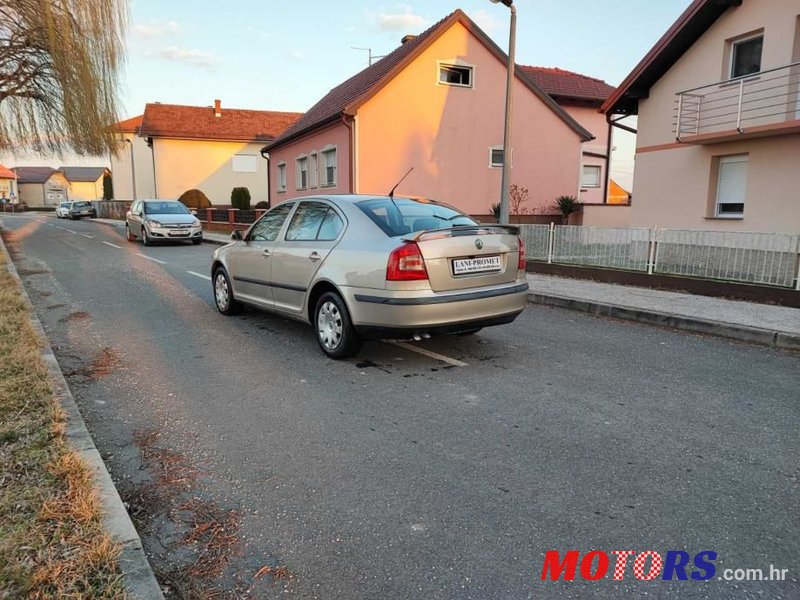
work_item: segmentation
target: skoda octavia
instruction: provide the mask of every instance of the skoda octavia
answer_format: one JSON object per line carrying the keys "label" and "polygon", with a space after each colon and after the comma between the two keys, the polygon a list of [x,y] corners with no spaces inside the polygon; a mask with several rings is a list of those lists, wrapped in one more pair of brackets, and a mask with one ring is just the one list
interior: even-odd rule
{"label": "skoda octavia", "polygon": [[364,338],[417,339],[443,333],[474,333],[483,327],[512,322],[526,305],[528,286],[525,275],[525,251],[516,227],[479,223],[451,206],[430,200],[356,195],[334,195],[287,200],[271,209],[245,232],[233,231],[231,243],[214,251],[211,268],[214,298],[218,310],[225,315],[236,314],[244,303],[312,324],[321,349],[333,359],[356,355]]}

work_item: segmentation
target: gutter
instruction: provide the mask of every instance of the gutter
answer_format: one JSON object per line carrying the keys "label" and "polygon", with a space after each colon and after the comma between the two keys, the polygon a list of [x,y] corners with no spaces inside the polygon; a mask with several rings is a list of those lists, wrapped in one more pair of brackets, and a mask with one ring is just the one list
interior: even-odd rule
{"label": "gutter", "polygon": [[343,112],[341,115],[341,120],[349,132],[349,191],[351,194],[355,193],[355,162],[356,158],[355,154],[355,127],[354,129],[355,116],[349,117]]}

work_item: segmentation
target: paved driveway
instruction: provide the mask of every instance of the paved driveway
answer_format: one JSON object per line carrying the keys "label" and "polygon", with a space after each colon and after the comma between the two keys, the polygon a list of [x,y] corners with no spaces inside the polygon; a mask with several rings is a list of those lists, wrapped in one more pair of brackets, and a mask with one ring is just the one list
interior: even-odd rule
{"label": "paved driveway", "polygon": [[[358,359],[337,363],[322,357],[310,328],[253,310],[231,319],[215,312],[207,272],[212,246],[144,247],[126,242],[115,228],[91,222],[61,222],[49,217],[8,217],[3,226],[19,233],[20,269],[111,473],[133,503],[156,569],[174,587],[199,559],[197,551],[184,543],[197,520],[185,522],[188,501],[206,502],[217,517],[228,516],[229,552],[217,565],[220,575],[203,582],[267,598],[289,593],[302,598],[654,598],[799,598],[798,488],[800,369],[796,354],[540,307],[529,308],[515,323],[466,338],[440,338],[409,346],[370,341]],[[541,582],[545,551],[604,550],[718,552],[712,581],[637,581],[630,564],[624,581]],[[725,568],[760,568],[768,573],[770,565],[789,569],[787,582],[722,582]],[[150,499],[141,491],[164,479],[176,494]],[[256,571],[270,566],[268,576],[254,581]]]}

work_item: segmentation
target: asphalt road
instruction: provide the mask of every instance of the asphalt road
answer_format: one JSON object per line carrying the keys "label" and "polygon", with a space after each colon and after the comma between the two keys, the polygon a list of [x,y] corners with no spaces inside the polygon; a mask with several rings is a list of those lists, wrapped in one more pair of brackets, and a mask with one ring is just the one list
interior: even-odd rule
{"label": "asphalt road", "polygon": [[[19,268],[91,430],[115,480],[128,490],[154,477],[143,468],[142,432],[156,432],[159,447],[168,448],[200,472],[187,490],[241,515],[235,551],[218,582],[228,587],[244,581],[255,597],[370,598],[783,598],[800,598],[800,493],[800,364],[797,354],[541,307],[530,307],[515,323],[468,337],[437,338],[410,347],[439,354],[445,361],[391,343],[369,342],[358,359],[336,363],[323,357],[309,327],[252,310],[231,319],[215,312],[207,273],[213,245],[144,247],[126,242],[112,226],[28,216],[2,218],[4,227],[19,237]],[[545,551],[607,551],[611,550],[717,552],[716,575],[709,581],[638,581],[629,565],[624,581],[540,581]],[[150,521],[143,536],[158,572],[191,559],[172,524],[180,510],[163,508],[162,518]],[[768,574],[770,565],[788,569],[787,581],[724,582],[723,569],[760,568]],[[292,578],[253,584],[253,575],[263,566],[286,566]],[[106,357],[108,369],[85,370]]]}

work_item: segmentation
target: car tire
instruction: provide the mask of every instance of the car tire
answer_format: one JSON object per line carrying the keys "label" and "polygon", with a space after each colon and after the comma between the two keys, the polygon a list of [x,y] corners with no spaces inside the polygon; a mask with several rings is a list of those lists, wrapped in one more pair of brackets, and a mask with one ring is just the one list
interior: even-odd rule
{"label": "car tire", "polygon": [[362,341],[352,324],[348,310],[341,296],[334,292],[326,292],[319,298],[315,307],[313,325],[319,345],[325,354],[334,359],[342,359],[356,355],[361,349]]}
{"label": "car tire", "polygon": [[198,239],[193,239],[192,242],[194,245],[198,245],[202,243],[202,238]]}
{"label": "car tire", "polygon": [[214,271],[212,282],[212,290],[216,306],[219,312],[224,315],[229,316],[237,314],[241,311],[242,305],[233,297],[233,289],[227,273],[224,268],[220,267]]}
{"label": "car tire", "polygon": [[129,226],[126,222],[125,228],[125,232],[127,241],[130,242],[134,242],[136,241],[136,237],[134,236],[130,230]]}
{"label": "car tire", "polygon": [[151,246],[152,242],[148,236],[146,230],[145,226],[143,225],[141,230],[141,234],[142,242],[144,246]]}

